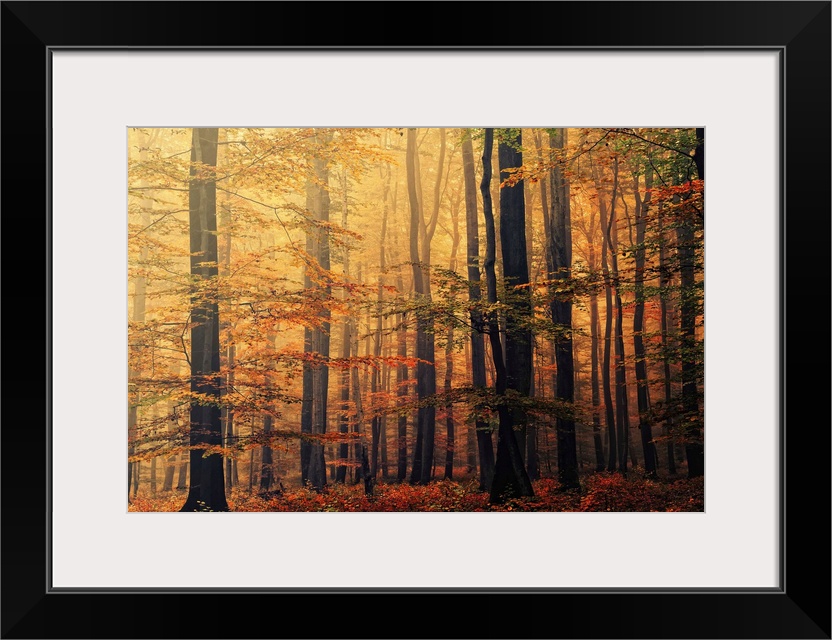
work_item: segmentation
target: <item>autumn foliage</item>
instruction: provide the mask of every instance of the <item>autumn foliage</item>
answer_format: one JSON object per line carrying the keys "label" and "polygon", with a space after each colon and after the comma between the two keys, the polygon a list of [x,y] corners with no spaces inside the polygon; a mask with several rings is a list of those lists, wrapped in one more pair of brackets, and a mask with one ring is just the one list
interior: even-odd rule
{"label": "autumn foliage", "polygon": [[[510,500],[503,504],[489,504],[487,494],[477,490],[476,482],[438,481],[422,487],[405,484],[379,484],[372,498],[365,495],[360,485],[334,485],[321,492],[308,489],[299,489],[265,496],[236,490],[229,497],[230,511],[261,512],[490,512],[513,511],[584,512],[675,512],[704,510],[704,482],[702,478],[655,481],[637,477],[625,478],[618,474],[601,473],[588,476],[584,491],[560,491],[556,479],[534,481],[535,497]],[[181,506],[181,496],[175,495],[154,498],[141,492],[129,507],[130,512],[178,511]]]}

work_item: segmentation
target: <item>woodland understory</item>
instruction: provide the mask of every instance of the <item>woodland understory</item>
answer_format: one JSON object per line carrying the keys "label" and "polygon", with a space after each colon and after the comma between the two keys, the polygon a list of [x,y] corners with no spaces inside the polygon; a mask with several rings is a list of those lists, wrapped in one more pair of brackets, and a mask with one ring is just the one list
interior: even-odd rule
{"label": "woodland understory", "polygon": [[702,129],[563,128],[297,129],[194,128],[129,130],[128,509],[134,511],[700,511],[704,509],[703,343],[704,133]]}

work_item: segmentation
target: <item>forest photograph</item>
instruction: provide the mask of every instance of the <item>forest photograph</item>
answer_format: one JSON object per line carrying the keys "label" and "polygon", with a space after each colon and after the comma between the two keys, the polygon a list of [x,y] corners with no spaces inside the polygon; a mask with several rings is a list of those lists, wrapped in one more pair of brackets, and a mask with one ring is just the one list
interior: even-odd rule
{"label": "forest photograph", "polygon": [[127,509],[131,512],[703,512],[705,463],[704,384],[704,128],[286,128],[128,128],[128,270]]}

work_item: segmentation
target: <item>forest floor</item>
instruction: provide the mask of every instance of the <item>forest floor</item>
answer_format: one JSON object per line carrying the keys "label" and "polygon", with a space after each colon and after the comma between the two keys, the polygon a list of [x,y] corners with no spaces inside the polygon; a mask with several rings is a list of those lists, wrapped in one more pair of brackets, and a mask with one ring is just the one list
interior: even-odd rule
{"label": "forest floor", "polygon": [[[230,510],[240,512],[478,512],[515,511],[574,512],[699,512],[704,511],[704,479],[666,478],[651,480],[632,474],[626,478],[616,473],[596,473],[583,477],[581,490],[559,491],[557,480],[543,479],[533,482],[535,497],[512,500],[500,505],[489,505],[487,493],[478,491],[476,481],[437,481],[424,486],[379,482],[375,487],[373,497],[364,495],[363,485],[330,485],[320,493],[310,489],[297,489],[265,494],[252,493],[245,489],[233,489],[228,498]],[[132,512],[176,512],[184,504],[185,492],[172,492],[153,496],[140,491],[127,509]]]}

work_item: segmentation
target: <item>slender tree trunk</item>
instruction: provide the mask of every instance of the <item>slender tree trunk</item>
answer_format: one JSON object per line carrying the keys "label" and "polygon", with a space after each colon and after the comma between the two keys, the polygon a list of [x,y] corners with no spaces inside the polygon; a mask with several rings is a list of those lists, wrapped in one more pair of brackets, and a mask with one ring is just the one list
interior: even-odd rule
{"label": "slender tree trunk", "polygon": [[[233,444],[233,411],[232,404],[229,400],[229,394],[233,392],[234,384],[234,368],[235,346],[226,336],[225,360],[228,371],[222,391],[223,399],[223,404],[221,412],[222,435],[224,448],[229,451]],[[231,211],[227,205],[223,205],[221,223],[225,231],[221,260],[222,264],[221,275],[228,278],[230,272],[232,243],[231,230]],[[230,491],[234,483],[232,457],[226,453],[224,460],[226,488]],[[227,334],[228,323],[224,322],[220,329],[221,333]]]}
{"label": "slender tree trunk", "polygon": [[637,383],[637,400],[639,415],[639,427],[645,464],[645,473],[650,477],[655,477],[657,472],[657,458],[649,415],[650,406],[648,372],[646,356],[643,338],[644,326],[645,296],[644,287],[646,218],[651,197],[650,192],[652,185],[652,168],[648,167],[645,174],[645,185],[646,193],[643,201],[639,189],[639,174],[634,175],[636,242],[634,254],[635,262],[635,295],[636,301],[633,330],[635,361],[635,371]]}
{"label": "slender tree trunk", "polygon": [[180,454],[180,458],[177,481],[177,490],[183,490],[187,489],[188,472],[189,462],[189,456],[184,453]]}
{"label": "slender tree trunk", "polygon": [[[254,448],[251,448],[249,455],[249,494],[253,493],[254,489]],[[254,433],[254,417],[252,417],[250,421],[250,434],[253,439]]]}
{"label": "slender tree trunk", "polygon": [[379,264],[380,272],[378,278],[374,351],[375,361],[372,373],[371,382],[372,414],[371,430],[372,438],[372,458],[371,471],[373,479],[377,478],[378,470],[382,420],[378,404],[377,396],[379,389],[379,361],[381,356],[383,332],[382,333],[383,313],[384,273],[386,268],[385,255],[385,239],[387,227],[388,209],[388,197],[390,182],[390,172],[388,167],[382,199],[383,203],[379,253]]}
{"label": "slender tree trunk", "polygon": [[[481,283],[479,245],[479,236],[473,144],[469,133],[464,139],[462,145],[463,173],[465,188],[467,263],[469,286],[469,299],[471,303],[470,321],[472,326],[471,335],[471,352],[472,384],[475,389],[486,389],[486,379],[483,312],[478,308],[481,298]],[[479,461],[479,488],[483,491],[490,490],[494,469],[494,453],[489,423],[483,418],[483,406],[477,404],[474,408],[475,416],[475,428]],[[484,192],[490,192],[490,171],[488,182],[483,178]]]}
{"label": "slender tree trunk", "polygon": [[613,187],[610,205],[610,217],[607,226],[608,242],[611,258],[611,272],[612,282],[615,289],[615,311],[616,317],[615,330],[616,418],[618,429],[618,470],[623,474],[627,474],[627,460],[630,454],[629,439],[629,418],[623,333],[623,313],[620,288],[617,247],[618,243],[617,220],[615,214],[617,195],[619,185],[618,174],[618,157],[613,159]]}
{"label": "slender tree trunk", "polygon": [[190,414],[190,441],[192,449],[190,456],[190,485],[188,497],[181,511],[228,511],[225,495],[222,456],[216,453],[203,456],[205,447],[221,447],[220,400],[219,315],[215,288],[218,271],[216,203],[216,171],[218,128],[194,128],[193,133],[189,187],[190,258],[191,274],[194,281],[191,300],[191,393],[200,400],[192,402]]}
{"label": "slender tree trunk", "polygon": [[[534,276],[533,257],[534,243],[533,224],[534,194],[528,181],[523,181],[525,216],[525,231],[527,262],[527,269],[530,281],[534,285]],[[532,481],[540,478],[538,456],[536,448],[536,425],[530,421],[526,424],[526,434],[523,453],[528,475]],[[534,398],[536,394],[534,374],[535,350],[536,349],[534,336],[530,334],[530,339],[532,370],[530,381],[529,395]],[[534,286],[529,290],[534,291]]]}
{"label": "slender tree trunk", "polygon": [[[430,269],[431,265],[431,242],[437,225],[440,206],[441,185],[446,148],[446,130],[440,127],[440,151],[436,181],[434,187],[433,209],[430,220],[425,224],[422,218],[425,236],[420,248],[422,267],[424,271],[422,281],[424,297],[429,304],[431,300]],[[425,410],[425,417],[423,425],[423,436],[421,474],[420,483],[424,485],[433,479],[435,448],[435,421],[436,407],[432,402]],[[431,311],[425,313],[424,342],[425,348],[424,357],[428,364],[424,368],[425,379],[423,384],[425,398],[434,398],[436,393],[435,342],[434,323]],[[422,194],[417,153],[416,166],[419,200],[422,201]]]}
{"label": "slender tree trunk", "polygon": [[[433,323],[428,309],[417,310],[417,324],[415,357],[419,359],[416,367],[417,399],[420,403],[417,412],[416,436],[410,482],[414,484],[425,484],[430,480],[433,464],[433,436],[435,428],[435,406],[424,403],[435,395],[434,341],[432,329]],[[416,144],[416,129],[409,129],[407,137],[406,167],[410,213],[410,255],[413,271],[414,295],[419,306],[430,304],[430,289],[428,273],[429,263],[429,240],[426,235],[420,254],[419,245],[419,227],[424,224],[420,195],[417,187],[418,163]]]}
{"label": "slender tree trunk", "polygon": [[[552,203],[551,217],[553,269],[552,277],[556,281],[571,281],[572,251],[570,195],[569,181],[562,166],[558,162],[550,172]],[[552,317],[558,336],[555,342],[555,350],[557,366],[557,398],[572,409],[575,397],[572,328],[572,306],[571,293],[553,296],[551,306]],[[573,416],[559,416],[556,420],[558,455],[558,478],[562,488],[579,488],[575,422]],[[559,128],[550,134],[550,147],[562,155],[567,145],[567,129]]]}
{"label": "slender tree trunk", "polygon": [[[264,444],[261,449],[261,466],[260,481],[259,486],[261,492],[270,491],[274,483],[273,452],[271,445]],[[268,438],[272,432],[273,420],[271,414],[267,412],[263,417],[263,432],[265,437]]]}
{"label": "slender tree trunk", "polygon": [[[388,437],[387,409],[386,406],[390,391],[390,368],[388,360],[392,353],[390,340],[386,340],[384,344],[384,355],[386,360],[382,365],[382,381],[381,386],[384,393],[385,403],[385,411],[381,418],[381,441],[380,445],[381,451],[381,461],[382,479],[387,480],[389,476]],[[389,319],[385,318],[383,331],[385,335],[390,336]]]}
{"label": "slender tree trunk", "polygon": [[[177,453],[174,453],[166,457],[162,492],[169,492],[173,490],[173,482],[176,470]],[[175,417],[171,414],[167,420],[167,427],[168,433],[171,438],[175,437],[175,429],[172,427],[176,424]]]}
{"label": "slender tree trunk", "polygon": [[[603,471],[605,467],[605,461],[601,431],[600,404],[599,375],[598,376],[599,364],[598,350],[599,346],[599,318],[597,294],[594,289],[590,294],[591,353],[591,376],[593,435],[596,457],[596,471]],[[593,271],[597,268],[594,250],[590,244],[590,267]]]}
{"label": "slender tree trunk", "polygon": [[[341,412],[339,418],[339,431],[344,439],[349,432],[350,386],[351,365],[342,369],[339,382],[340,392]],[[349,444],[346,440],[339,443],[338,454],[339,463],[336,469],[335,483],[345,483],[347,475],[347,463],[349,459]],[[352,322],[348,315],[343,321],[341,342],[342,346],[341,357],[345,363],[351,356],[351,330]],[[342,216],[341,227],[348,230],[348,190],[347,173],[345,168],[342,174]],[[350,260],[349,249],[345,247],[343,254],[343,265],[344,279],[347,283],[350,278]],[[346,304],[347,294],[345,289],[342,299]]]}
{"label": "slender tree trunk", "polygon": [[155,497],[157,492],[157,457],[154,456],[150,462],[150,490],[151,496]]}
{"label": "slender tree trunk", "polygon": [[[516,396],[528,395],[531,360],[529,332],[518,326],[519,316],[528,315],[530,302],[524,294],[512,294],[512,317],[507,318],[506,342],[506,359],[504,363],[498,320],[493,312],[488,316],[488,328],[496,374],[496,395],[504,397],[510,388]],[[522,452],[515,437],[514,422],[525,425],[525,414],[514,406],[511,410],[503,400],[499,405],[499,430],[494,475],[490,492],[490,502],[498,503],[516,497],[533,495],[532,485],[524,466]],[[504,259],[503,268],[505,277],[513,285],[528,284],[527,262],[525,254],[523,192],[521,184],[501,189],[501,241]],[[483,157],[484,172],[482,186],[486,232],[486,247],[485,268],[489,304],[495,304],[497,300],[495,265],[496,242],[490,190],[493,129],[486,129]],[[505,169],[522,166],[522,156],[512,145],[521,145],[519,134],[515,140],[501,141],[498,146],[499,163],[502,177]],[[503,135],[510,137],[507,130]]]}
{"label": "slender tree trunk", "polygon": [[[453,406],[450,396],[452,389],[454,325],[449,323],[446,338],[447,342],[445,354],[445,370],[444,389],[448,400],[446,404],[446,447],[444,479],[453,479],[455,439],[455,428]],[[460,240],[458,202],[451,206],[452,228],[453,232],[452,239],[452,245],[449,270],[455,274],[457,267],[457,254]]]}
{"label": "slender tree trunk", "polygon": [[602,381],[605,409],[605,415],[609,445],[608,465],[607,470],[611,472],[615,470],[618,453],[615,413],[611,390],[610,367],[613,312],[612,297],[612,284],[608,261],[610,238],[609,229],[610,223],[607,213],[607,207],[604,198],[600,180],[596,174],[595,179],[596,188],[600,210],[602,230],[602,270],[605,292],[605,323],[603,353]]}
{"label": "slender tree trunk", "polygon": [[[307,183],[307,208],[321,225],[314,229],[313,255],[322,273],[318,279],[324,282],[317,287],[322,288],[323,302],[318,313],[320,326],[313,329],[313,347],[320,361],[313,369],[312,378],[312,409],[311,432],[313,439],[309,451],[308,481],[313,488],[320,491],[327,483],[324,443],[320,438],[327,432],[327,406],[329,379],[329,368],[327,362],[330,355],[330,319],[331,315],[327,302],[331,296],[331,286],[327,275],[331,268],[329,235],[330,199],[328,186],[329,172],[327,163],[321,150],[311,161],[314,178]],[[318,132],[315,137],[317,143],[323,147],[330,142],[330,136]]]}
{"label": "slender tree trunk", "polygon": [[[400,361],[396,368],[397,403],[400,408],[397,418],[397,479],[400,483],[406,480],[407,465],[407,414],[401,408],[406,401],[408,393],[409,376],[407,363]],[[402,358],[407,358],[406,325],[406,313],[399,313],[397,317],[397,357]],[[399,292],[404,292],[403,280],[400,268],[397,273],[397,288]]]}
{"label": "slender tree trunk", "polygon": [[[665,411],[669,411],[672,401],[672,389],[668,329],[668,309],[669,283],[666,250],[666,239],[664,229],[664,207],[660,204],[657,212],[659,243],[659,279],[661,322],[661,335],[665,406]],[[668,473],[674,476],[677,472],[674,451],[673,424],[672,418],[668,416],[664,421],[663,432],[667,440],[666,450],[668,462]]]}
{"label": "slender tree trunk", "polygon": [[[368,477],[369,467],[366,443],[363,437],[363,402],[360,385],[358,367],[351,367],[350,373],[351,377],[351,394],[353,399],[355,415],[353,429],[355,440],[354,454],[355,470],[355,483],[364,481],[366,491],[368,481],[372,483],[372,478]],[[353,338],[352,351],[357,354],[359,350],[359,341],[357,327],[354,323],[351,331]],[[359,263],[357,270],[357,281],[361,283],[361,264]]]}

